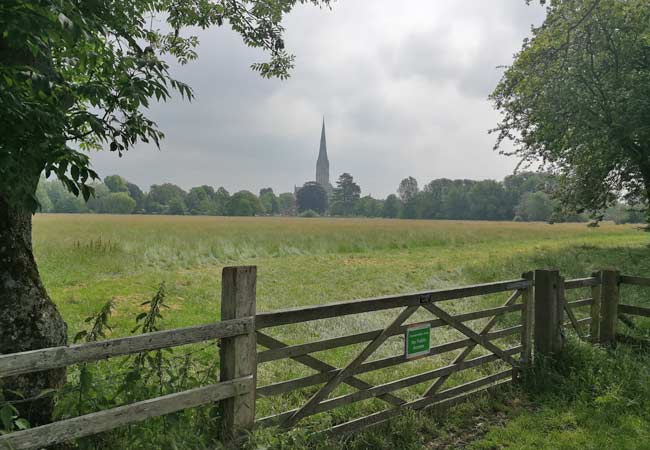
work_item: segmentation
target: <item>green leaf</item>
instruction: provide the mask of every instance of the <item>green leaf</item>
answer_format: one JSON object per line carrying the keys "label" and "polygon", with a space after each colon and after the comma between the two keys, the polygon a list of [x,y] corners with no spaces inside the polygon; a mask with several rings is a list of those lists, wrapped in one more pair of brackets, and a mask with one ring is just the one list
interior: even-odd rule
{"label": "green leaf", "polygon": [[26,419],[22,418],[17,418],[14,423],[17,429],[22,430],[24,430],[30,428],[30,424]]}
{"label": "green leaf", "polygon": [[5,430],[13,430],[13,420],[15,416],[14,409],[9,405],[4,405],[0,410],[0,421],[2,425]]}
{"label": "green leaf", "polygon": [[86,332],[88,331],[84,330],[79,332],[75,335],[73,340],[75,343],[86,337],[88,333]]}

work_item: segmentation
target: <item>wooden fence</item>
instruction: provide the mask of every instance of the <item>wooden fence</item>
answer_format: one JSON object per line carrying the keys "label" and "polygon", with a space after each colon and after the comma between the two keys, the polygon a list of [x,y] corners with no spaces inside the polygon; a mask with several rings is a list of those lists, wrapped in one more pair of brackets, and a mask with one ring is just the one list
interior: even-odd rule
{"label": "wooden fence", "polygon": [[[539,354],[555,354],[563,349],[565,326],[571,326],[580,338],[598,343],[609,343],[615,338],[618,315],[623,314],[650,317],[650,308],[620,304],[619,284],[650,286],[650,278],[622,276],[615,270],[603,270],[585,278],[565,280],[557,270],[538,270],[523,274],[520,279],[462,287],[296,308],[271,312],[256,313],[256,267],[227,267],[222,272],[221,322],[65,347],[50,348],[0,356],[0,378],[8,377],[115,357],[216,339],[220,339],[220,383],[139,402],[0,436],[0,448],[21,449],[38,448],[79,438],[188,408],[219,402],[223,412],[225,437],[230,438],[256,426],[278,425],[288,429],[310,416],[376,397],[386,405],[385,409],[332,426],[327,432],[338,434],[360,429],[389,419],[405,410],[457,404],[476,394],[512,381]],[[410,320],[418,310],[430,316],[416,325],[432,334],[444,326],[463,335],[462,339],[430,345],[430,340],[416,358],[442,356],[460,350],[447,365],[374,386],[358,375],[406,364],[414,359],[405,351],[391,356],[368,360],[391,338],[404,336],[414,324]],[[270,330],[320,320],[379,312],[390,319],[383,328],[298,344],[288,344],[270,334]],[[259,364],[290,359],[316,372],[309,375],[258,386],[257,373]],[[314,392],[298,407],[256,419],[256,400],[293,393],[306,388]],[[505,303],[488,309],[468,310],[465,302],[462,313],[449,312],[455,302],[465,299],[508,293]],[[363,347],[344,367],[336,367],[313,354],[363,343]],[[491,362],[492,372],[477,379],[442,389],[452,375],[471,368],[486,368]],[[429,383],[417,398],[404,399],[397,391],[425,383]],[[566,291],[588,289],[588,294],[567,302]],[[513,325],[495,329],[507,314],[518,314]],[[330,397],[342,384],[355,390]],[[477,330],[467,323],[480,320],[481,327]],[[487,354],[473,355],[476,348],[487,350]]]}

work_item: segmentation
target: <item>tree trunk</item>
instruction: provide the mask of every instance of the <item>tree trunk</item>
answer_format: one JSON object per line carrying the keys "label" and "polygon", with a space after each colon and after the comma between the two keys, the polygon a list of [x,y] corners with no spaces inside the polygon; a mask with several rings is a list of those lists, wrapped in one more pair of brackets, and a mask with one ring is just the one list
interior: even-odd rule
{"label": "tree trunk", "polygon": [[[0,355],[47,347],[65,345],[67,341],[67,327],[56,307],[49,297],[41,281],[32,250],[32,213],[28,210],[10,205],[0,192]],[[23,401],[10,391],[17,391],[27,400],[37,396],[45,389],[57,389],[65,382],[66,369],[58,369],[4,379],[0,380],[1,387],[7,391],[7,397],[19,401],[15,404],[21,415],[33,426],[51,422],[53,408],[53,399],[51,395],[31,401]]]}

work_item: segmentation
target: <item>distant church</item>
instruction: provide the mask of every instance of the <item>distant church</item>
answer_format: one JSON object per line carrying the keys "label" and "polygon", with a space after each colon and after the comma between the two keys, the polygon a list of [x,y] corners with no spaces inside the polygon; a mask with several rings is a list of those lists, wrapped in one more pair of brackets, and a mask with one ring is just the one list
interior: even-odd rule
{"label": "distant church", "polygon": [[[316,167],[316,174],[315,181],[323,187],[329,196],[331,196],[333,192],[333,187],[330,182],[329,165],[329,161],[327,153],[325,122],[323,117],[319,151]],[[296,195],[300,187],[294,185],[294,195]]]}
{"label": "distant church", "polygon": [[333,188],[330,182],[329,163],[327,152],[326,137],[324,117],[323,119],[319,151],[316,167],[316,176],[315,181],[325,188],[327,193],[331,195]]}

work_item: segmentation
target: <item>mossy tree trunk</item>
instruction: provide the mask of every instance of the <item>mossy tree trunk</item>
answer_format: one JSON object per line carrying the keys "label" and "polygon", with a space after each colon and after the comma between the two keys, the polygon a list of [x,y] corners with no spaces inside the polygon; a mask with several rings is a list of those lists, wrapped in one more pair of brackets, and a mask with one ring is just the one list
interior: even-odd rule
{"label": "mossy tree trunk", "polygon": [[[49,297],[41,281],[32,250],[32,213],[27,209],[11,206],[1,193],[0,196],[0,355],[47,347],[65,345],[67,341],[67,327],[56,307]],[[15,405],[21,413],[21,417],[27,418],[32,426],[46,423],[52,420],[53,400],[51,394],[33,401],[23,401],[10,391],[17,391],[28,400],[37,396],[45,390],[59,387],[65,382],[66,370],[59,369],[3,379],[0,382],[8,397],[18,401]]]}

